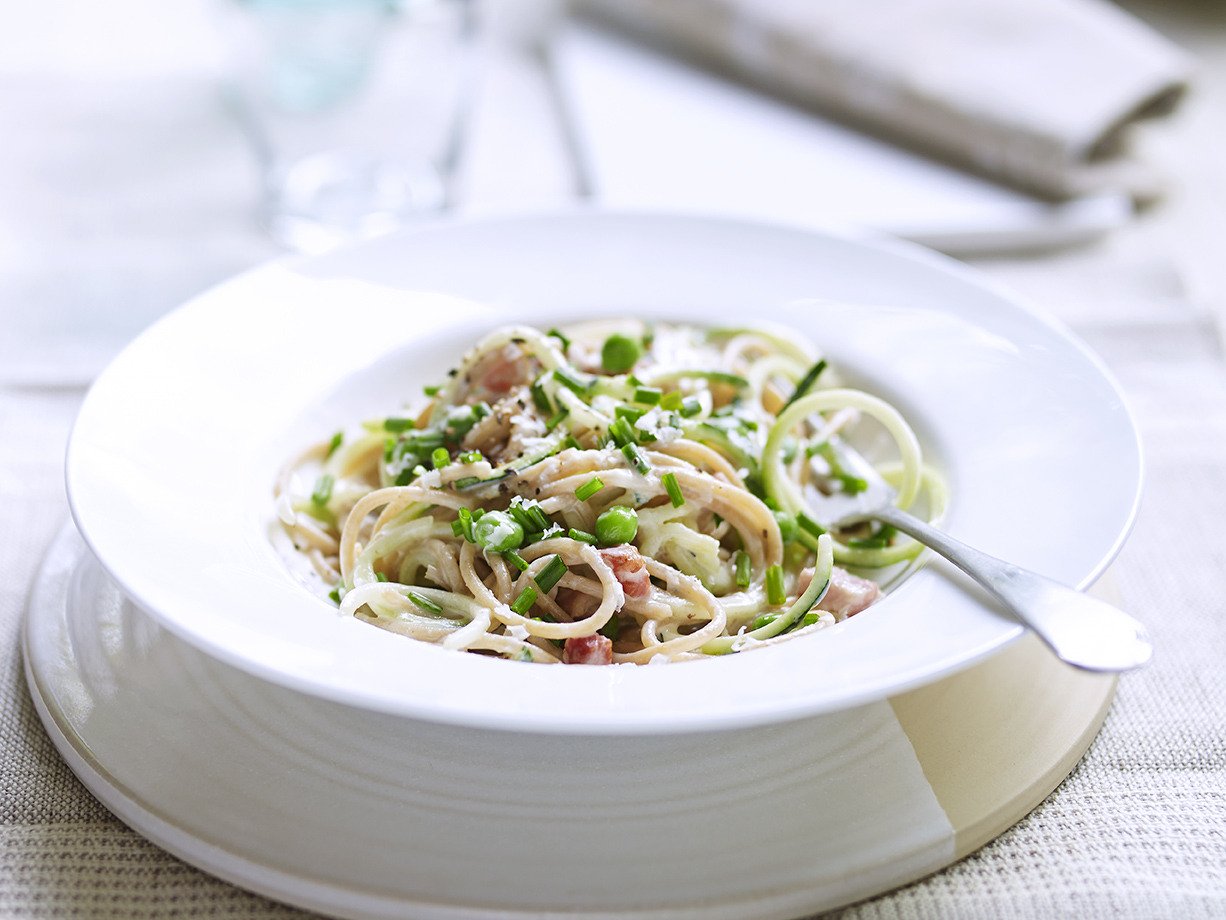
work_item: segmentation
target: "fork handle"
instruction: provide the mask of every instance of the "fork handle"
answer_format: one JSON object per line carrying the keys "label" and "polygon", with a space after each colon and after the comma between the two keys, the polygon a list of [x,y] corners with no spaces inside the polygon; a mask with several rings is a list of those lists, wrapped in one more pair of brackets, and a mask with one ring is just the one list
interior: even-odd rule
{"label": "fork handle", "polygon": [[907,513],[891,506],[860,516],[875,519],[892,526],[938,553],[983,587],[1017,619],[1036,633],[1063,661],[1087,671],[1118,672],[1140,667],[1151,658],[1152,646],[1142,624],[1116,607],[1033,572],[1003,561],[971,547]]}

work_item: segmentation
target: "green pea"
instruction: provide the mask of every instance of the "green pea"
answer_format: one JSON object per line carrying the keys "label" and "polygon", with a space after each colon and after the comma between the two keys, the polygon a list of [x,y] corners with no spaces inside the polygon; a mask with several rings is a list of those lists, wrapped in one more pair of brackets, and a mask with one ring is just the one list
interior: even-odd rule
{"label": "green pea", "polygon": [[506,552],[522,546],[525,534],[522,526],[507,513],[500,511],[489,511],[473,524],[473,538],[475,543],[484,549],[494,552]]}
{"label": "green pea", "polygon": [[641,355],[641,347],[638,341],[630,337],[620,334],[613,334],[603,344],[601,355],[602,366],[608,373],[623,373],[630,370],[638,360]]}
{"label": "green pea", "polygon": [[595,525],[597,541],[603,546],[613,546],[631,542],[637,534],[637,514],[634,509],[623,506],[614,506],[599,515]]}

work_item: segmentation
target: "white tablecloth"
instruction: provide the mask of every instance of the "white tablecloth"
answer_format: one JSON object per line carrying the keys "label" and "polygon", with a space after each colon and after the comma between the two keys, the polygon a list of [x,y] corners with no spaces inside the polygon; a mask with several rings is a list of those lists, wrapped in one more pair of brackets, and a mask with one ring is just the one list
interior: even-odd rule
{"label": "white tablecloth", "polygon": [[[1145,441],[1148,469],[1143,514],[1114,571],[1125,605],[1149,624],[1158,650],[1152,667],[1124,678],[1104,730],[1074,774],[1026,820],[978,853],[937,876],[845,912],[848,917],[1222,917],[1226,910],[1226,595],[1222,574],[1226,569],[1226,372],[1221,351],[1223,182],[1215,143],[1226,123],[1226,22],[1212,9],[1147,7],[1136,5],[1197,50],[1205,67],[1200,89],[1163,144],[1183,184],[1171,201],[1099,246],[1073,252],[982,263],[982,267],[1064,319],[1102,354],[1129,394]],[[249,220],[252,181],[241,144],[218,109],[208,76],[182,76],[133,99],[131,78],[97,49],[72,72],[16,53],[11,31],[0,58],[0,379],[0,579],[0,917],[258,918],[301,915],[206,876],[165,854],[123,826],[86,792],[55,753],[34,715],[21,673],[18,633],[26,592],[43,550],[67,516],[61,466],[64,442],[83,391],[79,385],[107,354],[144,323],[186,296],[275,252]],[[529,61],[502,50],[491,59],[492,75],[476,117],[462,183],[468,208],[548,207],[571,196],[571,178],[539,73]],[[179,143],[187,135],[213,138],[207,149]],[[111,74],[104,80],[82,75],[89,66]]]}

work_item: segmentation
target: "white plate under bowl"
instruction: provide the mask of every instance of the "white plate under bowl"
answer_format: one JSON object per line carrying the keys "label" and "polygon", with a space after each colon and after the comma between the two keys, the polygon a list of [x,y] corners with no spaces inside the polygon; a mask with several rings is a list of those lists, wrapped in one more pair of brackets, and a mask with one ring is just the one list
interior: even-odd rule
{"label": "white plate under bowl", "polygon": [[510,321],[546,324],[607,314],[728,324],[771,320],[810,336],[848,379],[893,401],[914,424],[931,459],[948,477],[953,497],[947,529],[973,545],[1068,583],[1089,584],[1119,550],[1136,513],[1141,471],[1137,434],[1117,388],[1098,360],[1068,332],[956,264],[914,248],[842,235],[698,218],[575,213],[444,225],[397,234],[321,257],[282,262],[248,273],[193,300],[144,333],[101,375],[85,401],[70,442],[66,474],[74,518],[87,542],[124,591],[173,632],[212,655],[268,681],[363,709],[470,726],[548,732],[641,734],[739,727],[843,709],[951,674],[1017,638],[1022,631],[941,564],[929,564],[864,615],[810,637],[745,654],[665,667],[548,668],[454,653],[345,619],[298,584],[269,541],[272,479],[286,458],[345,424],[392,410],[440,377],[481,332]]}

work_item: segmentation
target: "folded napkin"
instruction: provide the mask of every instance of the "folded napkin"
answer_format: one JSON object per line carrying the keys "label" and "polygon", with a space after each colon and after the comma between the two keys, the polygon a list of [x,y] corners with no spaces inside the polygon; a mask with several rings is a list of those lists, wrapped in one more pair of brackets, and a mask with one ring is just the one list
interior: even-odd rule
{"label": "folded napkin", "polygon": [[991,177],[1052,198],[1066,198],[1105,188],[1124,189],[1141,202],[1161,194],[1162,178],[1129,150],[1128,135],[1135,122],[1170,112],[1185,91],[1191,67],[1184,53],[1119,9],[1098,0],[650,0],[579,0],[579,8],[703,63],[880,134]]}

